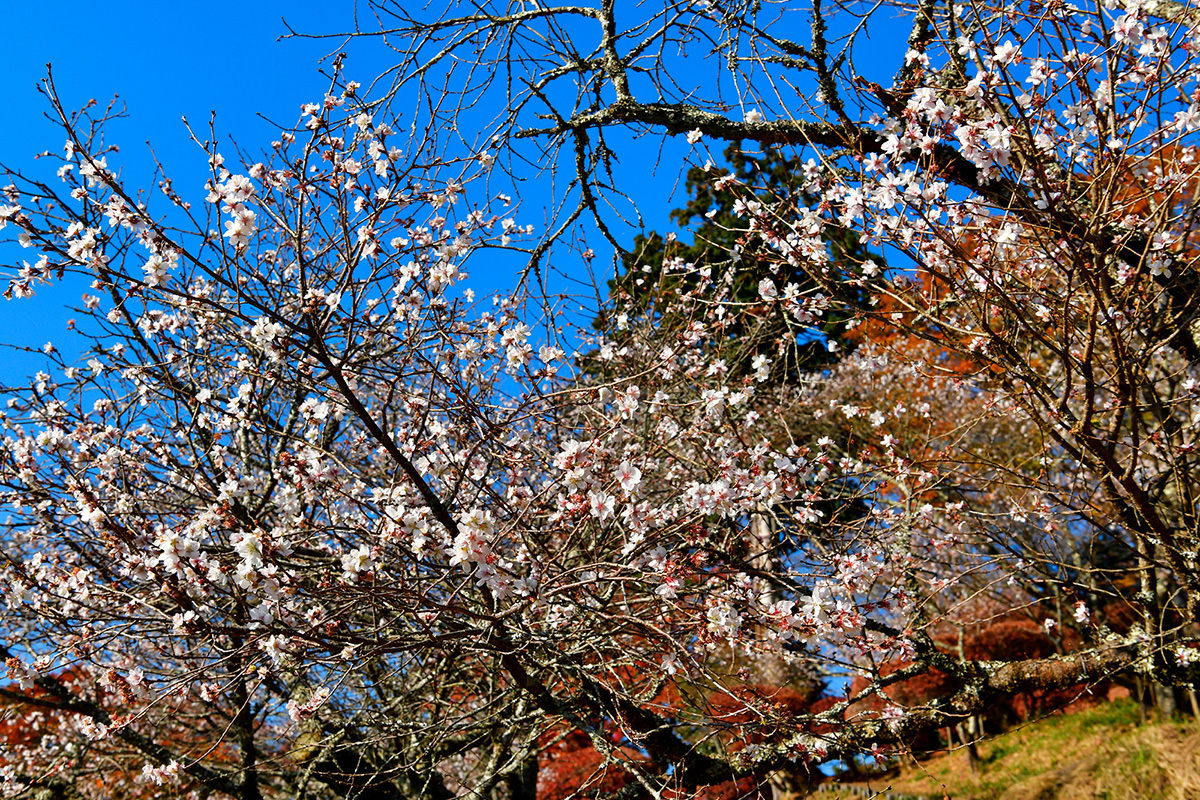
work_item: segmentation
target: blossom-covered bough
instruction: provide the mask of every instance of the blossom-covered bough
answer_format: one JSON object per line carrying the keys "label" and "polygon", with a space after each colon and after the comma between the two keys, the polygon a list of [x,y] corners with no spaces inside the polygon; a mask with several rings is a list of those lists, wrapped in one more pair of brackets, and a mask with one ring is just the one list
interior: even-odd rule
{"label": "blossom-covered bough", "polygon": [[[83,281],[79,324],[93,346],[79,361],[46,346],[47,369],[8,396],[1,464],[6,601],[0,639],[11,680],[0,699],[41,719],[0,754],[5,792],[214,794],[232,797],[535,797],[565,783],[548,759],[588,751],[576,790],[659,797],[804,791],[823,763],[885,752],[924,730],[951,726],[1016,693],[1073,688],[1136,672],[1167,688],[1195,681],[1197,313],[1195,227],[1198,19],[1176,4],[918,4],[887,86],[855,48],[882,20],[785,5],[674,3],[649,11],[599,6],[512,5],[412,20],[398,3],[377,6],[385,37],[404,46],[388,99],[341,79],[257,160],[199,141],[212,167],[205,196],[163,181],[157,193],[125,186],[109,167],[101,112],[67,113],[48,82],[45,92],[68,137],[55,178],[10,169],[0,221],[24,260],[12,267],[8,294],[25,299],[47,281]],[[597,333],[568,328],[580,300],[546,293],[540,264],[587,217],[599,239],[621,244],[612,176],[622,130],[774,145],[800,156],[811,208],[778,207],[714,166],[713,182],[737,192],[748,244],[721,265],[666,260],[655,276],[673,291],[609,298]],[[472,105],[499,98],[505,110],[476,153],[442,148],[459,108],[436,96],[421,127],[388,116],[408,94],[454,85]],[[487,181],[560,162],[571,175],[561,214],[540,237]],[[780,382],[761,340],[746,360],[739,331],[778,330],[780,358],[833,311],[854,331],[828,343],[843,361]],[[999,608],[1043,626],[1060,655],[981,661],[963,637]],[[535,267],[504,296],[476,299],[466,274],[496,253],[517,250]],[[833,229],[860,234],[891,266],[831,256]],[[750,297],[738,286],[739,252],[755,252],[768,272]],[[937,674],[933,696],[900,699],[905,680]]]}

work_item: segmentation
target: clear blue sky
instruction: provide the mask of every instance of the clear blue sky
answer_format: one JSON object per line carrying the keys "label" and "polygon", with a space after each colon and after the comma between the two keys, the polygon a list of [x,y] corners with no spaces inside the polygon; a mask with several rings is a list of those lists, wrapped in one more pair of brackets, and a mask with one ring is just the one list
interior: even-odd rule
{"label": "clear blue sky", "polygon": [[[255,151],[274,138],[274,129],[257,115],[289,124],[298,119],[301,104],[319,99],[329,84],[318,72],[323,58],[341,46],[338,40],[279,39],[287,32],[283,19],[296,31],[328,34],[354,28],[354,0],[252,0],[187,3],[120,0],[100,6],[79,0],[7,0],[0,35],[6,65],[0,72],[0,94],[7,102],[6,124],[0,128],[0,162],[24,170],[32,166],[35,153],[62,147],[63,134],[43,117],[49,107],[35,89],[50,62],[58,90],[68,108],[77,108],[92,98],[105,103],[115,95],[126,104],[129,117],[109,128],[109,140],[119,143],[122,177],[135,186],[148,184],[152,169],[147,140],[183,195],[198,198],[206,174],[202,155],[188,139],[181,118],[205,127],[211,112],[216,111],[218,129]],[[32,300],[0,301],[0,344],[38,348],[50,339],[64,351],[82,346],[64,328],[86,285],[78,280],[55,287],[42,287]],[[345,72],[347,78],[368,81],[389,66],[388,51],[376,41],[351,44]],[[649,225],[665,229],[677,173],[663,173],[656,201],[641,210]],[[0,385],[38,369],[43,360],[0,348]],[[512,266],[500,266],[471,264],[472,284],[484,293],[506,286]],[[639,197],[645,197],[646,175],[658,153],[652,145],[645,154],[622,152],[622,167],[638,172]],[[537,195],[523,197],[522,219],[536,223],[543,218]],[[10,263],[31,254],[14,248],[0,250],[0,262]]]}
{"label": "clear blue sky", "polygon": [[[6,123],[0,127],[0,163],[23,169],[32,166],[35,153],[62,147],[63,134],[43,118],[48,106],[35,89],[51,62],[58,90],[68,108],[77,108],[92,98],[105,103],[115,95],[126,104],[129,118],[109,128],[110,141],[121,143],[120,169],[131,186],[147,185],[152,172],[147,140],[183,195],[197,198],[207,175],[202,154],[187,139],[182,116],[203,127],[214,110],[219,130],[256,152],[274,137],[274,128],[257,115],[291,125],[298,118],[300,105],[320,98],[328,84],[318,71],[323,59],[343,44],[337,40],[281,39],[288,28],[307,33],[329,33],[354,29],[355,0],[214,0],[188,3],[117,0],[102,6],[80,0],[6,0],[0,35],[6,65],[0,72],[0,96],[6,100]],[[661,154],[657,137],[620,143],[621,183],[627,183],[648,229],[670,230],[667,212],[683,200],[679,171],[689,150],[677,136]],[[0,344],[38,348],[50,339],[63,350],[81,347],[65,332],[65,324],[86,286],[80,281],[41,290],[31,301],[0,301]],[[376,40],[351,43],[345,76],[365,82],[391,66],[390,52]],[[481,294],[506,287],[513,267],[491,261],[469,265],[473,284]],[[39,362],[0,347],[0,385],[37,369]],[[550,198],[544,187],[526,184],[521,215],[523,222],[541,222]],[[0,249],[0,263],[30,257],[28,250]],[[559,263],[555,266],[581,273],[574,265]],[[367,18],[362,27],[370,29],[374,20]],[[625,229],[627,242],[635,231]]]}
{"label": "clear blue sky", "polygon": [[[320,59],[338,44],[332,40],[278,40],[286,31],[282,18],[299,31],[324,32],[352,28],[354,7],[351,1],[253,0],[188,3],[127,0],[100,5],[78,0],[7,0],[0,29],[0,46],[6,57],[0,76],[0,96],[5,99],[6,119],[0,130],[0,161],[12,168],[29,169],[37,152],[60,148],[65,137],[43,117],[49,107],[35,88],[51,63],[56,85],[68,108],[77,108],[91,98],[105,103],[115,95],[126,104],[130,117],[110,128],[111,140],[121,144],[122,177],[145,183],[151,173],[148,139],[184,194],[198,195],[203,182],[202,157],[188,140],[180,118],[204,125],[215,109],[220,128],[257,149],[260,142],[269,142],[271,130],[256,114],[293,123],[303,102],[320,98],[328,84],[318,71]],[[78,281],[42,290],[31,300],[0,301],[0,339],[2,343],[38,347],[48,340],[71,346],[64,325],[71,314],[65,305],[76,303],[85,287]],[[37,363],[0,350],[0,383],[8,382]],[[350,63],[352,72],[373,75],[378,64]],[[2,261],[11,263],[14,256],[29,258],[28,251],[5,250]],[[187,175],[197,176],[197,186],[185,185]]]}

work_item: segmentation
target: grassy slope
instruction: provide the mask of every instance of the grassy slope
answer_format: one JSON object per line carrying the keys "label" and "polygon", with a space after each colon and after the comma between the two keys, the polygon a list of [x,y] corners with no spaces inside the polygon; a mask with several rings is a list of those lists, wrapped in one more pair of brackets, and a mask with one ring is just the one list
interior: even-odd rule
{"label": "grassy slope", "polygon": [[964,752],[945,753],[916,764],[908,760],[899,776],[872,786],[874,790],[889,791],[907,796],[957,800],[1128,800],[1200,800],[1200,729],[1194,721],[1138,725],[1138,709],[1132,701],[1120,701],[1072,714],[1053,716],[978,745],[983,767],[977,776],[970,774]]}

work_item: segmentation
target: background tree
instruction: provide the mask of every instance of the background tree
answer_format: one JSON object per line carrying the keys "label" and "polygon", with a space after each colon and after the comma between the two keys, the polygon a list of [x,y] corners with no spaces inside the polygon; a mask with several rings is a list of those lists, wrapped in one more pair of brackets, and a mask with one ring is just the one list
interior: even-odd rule
{"label": "background tree", "polygon": [[[850,225],[911,259],[930,290],[911,292],[903,280],[892,294],[899,305],[878,320],[935,341],[971,366],[961,378],[996,392],[1005,411],[1063,469],[1021,474],[1020,501],[1002,517],[975,507],[966,514],[986,542],[998,536],[1012,544],[1033,518],[1042,532],[1020,544],[1058,585],[1078,593],[1077,583],[1104,584],[1103,567],[1079,568],[1073,556],[1104,540],[1137,555],[1144,640],[1141,654],[1167,680],[1180,680],[1173,636],[1191,636],[1194,613],[1179,611],[1190,596],[1191,512],[1174,510],[1144,480],[1155,473],[1168,485],[1190,473],[1189,421],[1195,352],[1193,262],[1188,252],[1193,206],[1185,198],[1191,170],[1162,169],[1161,161],[1192,153],[1194,63],[1183,54],[1194,48],[1195,11],[1174,3],[1132,3],[1110,8],[1020,7],[1014,11],[976,2],[959,11],[932,1],[915,6],[914,22],[888,86],[856,71],[855,46],[874,20],[847,22],[813,9],[808,42],[789,40],[761,8],[674,3],[640,17],[610,4],[593,9],[543,7],[529,13],[501,9],[431,25],[397,12],[397,29],[418,34],[408,54],[414,65],[452,30],[465,42],[481,37],[518,42],[544,20],[577,14],[580,29],[594,23],[599,44],[585,55],[574,50],[576,26],[550,27],[532,47],[551,64],[570,63],[570,70],[530,68],[527,93],[511,99],[499,136],[545,143],[540,162],[552,164],[562,144],[578,190],[576,212],[596,215],[598,228],[612,240],[597,197],[614,189],[606,155],[622,131],[688,134],[689,140],[755,140],[812,153],[816,168],[806,188],[821,199],[801,223],[783,205],[754,207],[762,240],[780,268],[808,243],[807,275],[831,288],[837,282],[819,238],[826,225]],[[715,53],[734,78],[705,92],[678,85],[671,55],[658,42],[719,41]],[[697,327],[732,310],[714,305],[682,317]],[[798,87],[814,87],[820,103],[790,102]],[[707,62],[688,61],[688,75],[705,74]],[[760,202],[746,190],[743,205]],[[423,72],[401,72],[418,83]]]}
{"label": "background tree", "polygon": [[[814,284],[802,266],[765,258],[765,245],[754,210],[767,204],[781,220],[800,216],[820,200],[802,187],[816,166],[767,144],[759,153],[743,149],[743,142],[732,142],[723,153],[729,172],[717,175],[704,166],[690,167],[685,185],[690,197],[683,207],[671,211],[671,217],[693,240],[689,246],[674,233],[637,234],[631,248],[622,254],[621,274],[609,283],[610,300],[626,314],[651,314],[662,331],[683,330],[691,320],[672,319],[673,298],[694,281],[715,280],[717,275],[726,281],[725,297],[737,304],[759,304],[762,282],[795,287],[763,314],[732,314],[717,321],[728,343],[712,356],[723,360],[734,375],[753,375],[766,363],[769,382],[797,383],[805,372],[829,363],[845,344],[846,325],[866,300],[864,276],[883,275],[883,258],[867,251],[858,232],[829,226],[821,231],[834,275],[842,276],[825,285],[836,291],[835,297],[819,296],[813,310],[796,301],[813,292]],[[612,327],[602,318],[596,322],[601,327]]]}

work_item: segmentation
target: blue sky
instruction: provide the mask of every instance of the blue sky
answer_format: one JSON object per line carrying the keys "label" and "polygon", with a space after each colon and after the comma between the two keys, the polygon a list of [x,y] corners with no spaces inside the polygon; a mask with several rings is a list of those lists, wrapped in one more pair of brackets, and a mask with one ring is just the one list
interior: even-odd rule
{"label": "blue sky", "polygon": [[[181,194],[198,199],[207,173],[203,154],[188,139],[181,117],[204,129],[214,110],[218,130],[255,153],[275,137],[275,128],[258,115],[289,125],[297,121],[301,104],[319,99],[329,85],[318,69],[344,42],[334,39],[282,39],[288,27],[307,33],[330,33],[354,29],[355,0],[253,0],[182,3],[117,0],[102,7],[79,0],[8,0],[0,33],[6,67],[0,71],[0,96],[6,100],[6,121],[0,129],[0,162],[12,168],[36,170],[34,154],[61,147],[65,136],[43,117],[49,106],[35,89],[52,63],[56,86],[67,108],[78,108],[92,98],[105,103],[115,95],[126,105],[129,117],[109,127],[109,139],[122,145],[118,163],[128,186],[147,185],[153,172],[148,140]],[[626,184],[648,229],[671,230],[666,212],[683,202],[681,174],[686,156],[702,159],[704,154],[684,146],[680,136],[664,141],[656,136],[635,139],[612,133],[620,160],[619,186]],[[43,288],[29,301],[0,301],[0,344],[37,348],[50,339],[66,353],[83,345],[65,332],[65,325],[86,286],[83,280],[67,281],[61,286]],[[345,76],[365,82],[392,66],[391,53],[375,39],[351,42]],[[481,294],[505,288],[515,267],[490,260],[468,265],[473,285]],[[551,201],[545,181],[524,186],[520,220],[537,224]],[[0,347],[0,385],[39,368],[39,360]],[[0,246],[0,263],[29,258],[29,252]],[[598,236],[596,266],[603,281],[611,268]],[[553,266],[582,276],[582,266],[563,259]],[[622,239],[631,242],[635,231],[626,227]],[[481,128],[493,117],[481,109]],[[370,30],[374,20],[366,18],[361,25]]]}
{"label": "blue sky", "polygon": [[[6,67],[0,73],[0,94],[7,102],[7,122],[0,130],[0,162],[11,168],[37,171],[34,154],[61,148],[65,136],[43,116],[50,108],[36,88],[51,63],[55,84],[68,109],[78,108],[93,98],[103,104],[117,95],[129,116],[108,128],[108,138],[122,147],[118,162],[128,186],[149,184],[153,166],[147,140],[182,194],[197,199],[207,174],[203,156],[187,136],[181,117],[204,129],[215,110],[218,130],[255,152],[275,137],[273,127],[258,115],[289,125],[297,121],[301,104],[319,99],[329,85],[318,69],[344,43],[340,40],[283,39],[288,27],[307,33],[331,33],[354,29],[354,0],[243,0],[239,2],[173,3],[120,0],[102,7],[78,0],[9,0],[0,32]],[[39,288],[36,298],[0,302],[0,344],[37,349],[50,339],[66,353],[85,345],[64,328],[87,283],[69,279],[59,286]],[[678,158],[659,175],[650,174],[658,146],[633,144],[622,155],[622,167],[637,175],[638,197],[660,195],[641,210],[649,225],[665,229],[672,191],[677,191]],[[366,82],[390,66],[389,51],[375,40],[350,43],[345,76]],[[0,347],[0,384],[11,383],[39,368],[44,359]],[[468,264],[473,284],[482,294],[506,287],[514,267],[485,264]],[[526,191],[521,214],[523,221],[537,223],[545,215],[537,206],[549,198]],[[0,263],[31,258],[29,251],[0,247]]]}
{"label": "blue sky", "polygon": [[[0,46],[5,54],[5,68],[0,73],[0,96],[6,101],[6,124],[0,128],[0,161],[9,167],[35,171],[34,154],[61,147],[65,136],[43,117],[50,107],[35,89],[51,63],[57,88],[68,108],[77,108],[92,98],[105,103],[115,95],[126,104],[129,117],[110,128],[111,140],[121,144],[122,176],[136,183],[148,181],[152,167],[147,140],[184,193],[198,194],[203,182],[203,157],[188,139],[181,117],[204,126],[215,109],[219,128],[254,146],[271,140],[271,129],[257,114],[287,122],[297,120],[301,103],[320,98],[328,84],[318,71],[320,59],[338,45],[332,40],[276,40],[287,31],[281,17],[298,30],[320,32],[349,29],[353,23],[353,3],[264,0],[195,3],[119,2],[98,6],[93,2],[9,0],[0,29]],[[49,339],[66,348],[72,345],[64,325],[72,315],[65,305],[77,302],[85,286],[78,280],[42,290],[31,300],[0,301],[0,343],[39,347]],[[0,351],[0,384],[12,381],[37,363],[10,351]],[[6,264],[29,253],[9,249],[0,252]],[[377,65],[353,64],[365,74]],[[189,174],[198,180],[197,186],[185,185]]]}

